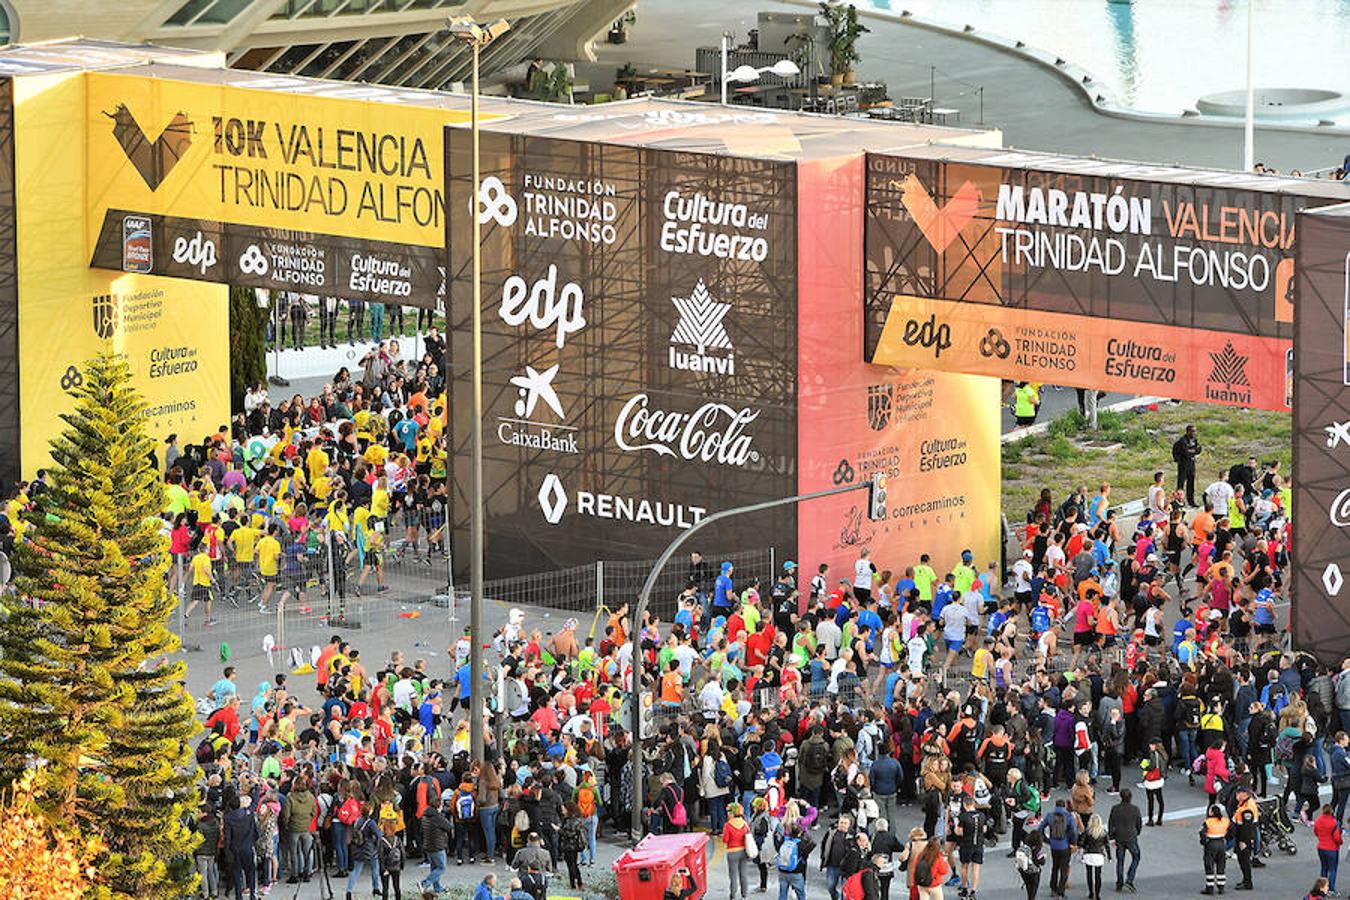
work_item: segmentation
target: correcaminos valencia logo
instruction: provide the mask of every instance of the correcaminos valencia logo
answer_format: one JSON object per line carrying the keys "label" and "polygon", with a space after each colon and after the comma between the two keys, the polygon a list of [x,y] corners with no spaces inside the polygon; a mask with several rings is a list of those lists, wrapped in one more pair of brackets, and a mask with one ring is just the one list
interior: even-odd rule
{"label": "correcaminos valencia logo", "polygon": [[126,104],[119,104],[113,112],[105,113],[113,122],[112,134],[151,191],[156,190],[186,153],[192,144],[193,124],[183,112],[177,112],[152,141]]}
{"label": "correcaminos valencia logo", "polygon": [[979,188],[967,179],[943,206],[939,207],[917,176],[911,172],[900,185],[901,193],[901,202],[921,232],[933,248],[940,253],[945,251],[977,213],[981,194]]}

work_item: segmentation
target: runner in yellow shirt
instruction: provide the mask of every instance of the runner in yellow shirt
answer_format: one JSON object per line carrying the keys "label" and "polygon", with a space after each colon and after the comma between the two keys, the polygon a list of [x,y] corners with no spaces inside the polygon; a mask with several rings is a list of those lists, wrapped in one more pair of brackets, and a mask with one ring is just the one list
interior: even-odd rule
{"label": "runner in yellow shirt", "polygon": [[277,525],[273,524],[268,527],[267,533],[258,540],[256,548],[259,572],[264,584],[263,591],[259,604],[259,612],[266,615],[268,602],[273,595],[279,574],[279,562],[282,550],[281,545],[275,536],[278,530]]}
{"label": "runner in yellow shirt", "polygon": [[234,565],[231,569],[230,589],[232,593],[237,592],[241,581],[247,581],[255,568],[255,555],[256,543],[262,532],[248,524],[246,517],[230,535],[228,542],[234,549]]}
{"label": "runner in yellow shirt", "polygon": [[330,463],[330,457],[317,441],[307,454],[305,462],[311,484],[315,483],[324,473]]}
{"label": "runner in yellow shirt", "polygon": [[214,584],[213,565],[205,543],[199,543],[191,560],[192,586],[192,598],[184,615],[189,618],[199,602],[204,604],[207,628],[218,623],[213,616],[213,588]]}

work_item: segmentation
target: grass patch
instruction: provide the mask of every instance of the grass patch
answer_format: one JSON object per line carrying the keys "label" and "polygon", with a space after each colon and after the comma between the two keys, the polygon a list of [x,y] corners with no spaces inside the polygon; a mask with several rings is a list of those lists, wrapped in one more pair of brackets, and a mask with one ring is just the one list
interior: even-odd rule
{"label": "grass patch", "polygon": [[[1171,446],[1189,424],[1194,424],[1204,450],[1197,463],[1197,492],[1214,480],[1218,472],[1254,453],[1260,460],[1279,459],[1282,473],[1289,473],[1292,450],[1291,415],[1286,412],[1249,410],[1193,403],[1163,404],[1155,411],[1101,412],[1098,432],[1088,432],[1084,418],[1074,409],[1052,421],[1046,434],[1025,437],[1003,446],[1003,508],[1011,524],[1021,524],[1043,487],[1049,487],[1057,505],[1076,484],[1087,486],[1090,497],[1104,480],[1113,486],[1112,500],[1116,505],[1144,497],[1155,471],[1164,471],[1167,486],[1174,486],[1175,466],[1171,458]],[[1122,446],[1110,450],[1081,447],[1079,441],[1104,441]]]}

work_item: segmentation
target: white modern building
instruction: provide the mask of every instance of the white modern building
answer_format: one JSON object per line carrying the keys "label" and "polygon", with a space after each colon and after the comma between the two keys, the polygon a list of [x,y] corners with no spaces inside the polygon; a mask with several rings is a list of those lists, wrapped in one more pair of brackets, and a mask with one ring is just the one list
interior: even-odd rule
{"label": "white modern building", "polygon": [[588,58],[587,44],[636,4],[636,0],[0,0],[0,43],[33,43],[79,35],[87,38],[221,51],[232,68],[439,90],[468,77],[469,52],[463,44],[452,41],[445,26],[449,15],[473,15],[481,20],[500,17],[509,20],[513,29],[483,53],[483,72],[490,73],[535,57],[572,60]]}

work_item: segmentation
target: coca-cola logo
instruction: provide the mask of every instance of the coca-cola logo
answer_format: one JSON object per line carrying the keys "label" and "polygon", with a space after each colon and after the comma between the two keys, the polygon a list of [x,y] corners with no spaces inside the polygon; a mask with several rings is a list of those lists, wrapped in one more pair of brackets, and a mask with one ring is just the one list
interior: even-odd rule
{"label": "coca-cola logo", "polygon": [[616,420],[614,430],[615,441],[620,449],[630,452],[649,450],[663,456],[678,456],[690,461],[715,462],[722,465],[741,466],[759,461],[760,455],[754,448],[752,436],[745,429],[759,417],[760,412],[747,407],[738,409],[724,403],[708,402],[689,413],[667,411],[650,407],[650,397],[644,393],[634,396],[625,403]]}

